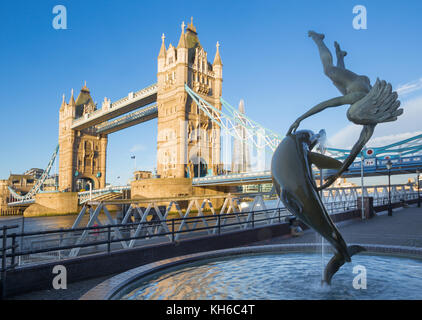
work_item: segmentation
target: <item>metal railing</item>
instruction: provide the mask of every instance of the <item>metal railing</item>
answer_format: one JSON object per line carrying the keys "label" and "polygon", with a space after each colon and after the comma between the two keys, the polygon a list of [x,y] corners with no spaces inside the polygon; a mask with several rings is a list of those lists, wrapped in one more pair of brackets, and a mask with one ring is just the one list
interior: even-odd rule
{"label": "metal railing", "polygon": [[[1,298],[4,298],[6,290],[6,285],[7,271],[12,270],[18,265],[15,261],[16,257],[16,249],[18,248],[18,244],[16,242],[16,233],[8,234],[8,230],[18,228],[17,224],[12,226],[4,226],[0,229],[2,230],[1,237],[2,242],[1,253],[1,262],[0,273],[1,277],[0,286]],[[9,237],[11,240],[11,245],[8,244]],[[10,255],[7,251],[11,251]],[[7,258],[10,256],[10,259]]]}
{"label": "metal railing", "polygon": [[5,216],[22,215],[24,210],[25,209],[20,208],[9,208],[5,209],[0,209],[0,216]]}
{"label": "metal railing", "polygon": [[79,204],[82,204],[88,201],[92,198],[111,193],[121,193],[125,190],[129,190],[132,188],[129,186],[115,186],[111,187],[107,187],[102,189],[98,189],[90,191],[83,191],[78,193],[78,196]]}
{"label": "metal railing", "polygon": [[[190,217],[134,222],[122,224],[112,224],[71,229],[59,229],[33,232],[17,233],[9,234],[8,230],[18,228],[18,226],[5,226],[0,237],[2,245],[1,249],[2,273],[12,269],[26,261],[33,263],[65,259],[73,256],[71,250],[93,247],[95,249],[85,251],[84,255],[102,252],[110,252],[122,247],[114,245],[123,242],[135,242],[139,240],[151,240],[160,239],[159,243],[179,241],[180,235],[194,234],[192,236],[211,235],[219,235],[225,232],[241,229],[253,228],[264,225],[284,222],[284,218],[291,215],[285,209],[278,208],[250,212],[209,215],[198,217]],[[79,241],[80,237],[84,232],[88,232],[90,237],[85,239],[83,243]],[[23,239],[21,247],[17,245],[16,239]],[[141,246],[151,242],[143,241]],[[162,224],[167,225],[165,229]],[[144,231],[136,233],[140,230]]]}

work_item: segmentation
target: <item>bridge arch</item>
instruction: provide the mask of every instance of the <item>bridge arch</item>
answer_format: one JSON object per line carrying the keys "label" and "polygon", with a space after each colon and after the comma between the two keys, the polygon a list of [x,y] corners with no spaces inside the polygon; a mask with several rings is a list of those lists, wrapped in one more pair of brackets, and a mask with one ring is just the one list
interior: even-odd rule
{"label": "bridge arch", "polygon": [[84,175],[84,176],[77,177],[76,182],[76,188],[78,192],[83,190],[87,191],[90,190],[89,184],[90,182],[92,186],[92,190],[93,190],[98,187],[100,183],[97,177],[89,177]]}
{"label": "bridge arch", "polygon": [[208,173],[208,164],[206,160],[204,158],[196,156],[191,156],[189,160],[188,166],[188,177],[192,178],[205,177]]}

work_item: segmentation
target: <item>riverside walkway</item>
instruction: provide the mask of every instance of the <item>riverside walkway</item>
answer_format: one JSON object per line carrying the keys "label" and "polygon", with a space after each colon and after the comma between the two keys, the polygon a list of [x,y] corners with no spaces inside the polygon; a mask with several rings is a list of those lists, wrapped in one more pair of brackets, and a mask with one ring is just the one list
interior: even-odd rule
{"label": "riverside walkway", "polygon": [[[338,224],[338,227],[346,242],[351,243],[373,244],[388,245],[403,246],[422,247],[422,207],[417,209],[416,205],[412,205],[406,208],[398,208],[393,210],[393,216],[388,216],[386,211],[378,213],[376,217],[368,220],[353,219]],[[312,243],[320,241],[320,236],[314,231],[308,228],[302,236],[296,237],[286,236],[276,237],[269,240],[262,241],[252,244],[255,245],[275,244],[288,243]]]}
{"label": "riverside walkway", "polygon": [[[367,220],[353,219],[338,224],[339,229],[346,241],[352,243],[375,244],[422,247],[422,208],[417,208],[415,204],[405,208],[393,209],[393,216],[388,216],[386,212],[380,212],[374,218]],[[19,300],[23,299],[28,300],[76,300],[93,287],[113,275],[68,284],[68,289],[64,290],[45,290],[24,294],[8,298],[11,300]],[[320,237],[312,230],[308,229],[299,237],[284,236],[271,238],[273,239],[253,243],[250,245],[282,244],[285,243],[312,243],[319,242]]]}

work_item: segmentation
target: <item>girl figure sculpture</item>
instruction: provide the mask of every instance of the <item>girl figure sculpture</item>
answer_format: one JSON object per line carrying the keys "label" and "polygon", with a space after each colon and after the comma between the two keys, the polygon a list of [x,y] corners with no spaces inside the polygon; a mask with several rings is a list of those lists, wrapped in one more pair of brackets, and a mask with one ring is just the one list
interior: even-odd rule
{"label": "girl figure sculpture", "polygon": [[349,167],[371,137],[377,124],[379,123],[395,121],[403,113],[403,109],[399,109],[400,103],[396,92],[392,92],[392,88],[391,84],[384,81],[377,80],[372,88],[368,77],[356,74],[345,68],[344,57],[348,54],[340,49],[339,43],[335,42],[337,61],[337,66],[333,66],[333,59],[330,51],[326,46],[323,40],[325,36],[309,30],[308,34],[317,45],[325,74],[329,77],[342,94],[341,96],[325,101],[317,105],[304,114],[295,121],[290,128],[287,134],[295,132],[301,121],[327,108],[349,104],[350,106],[347,112],[347,117],[351,122],[364,126],[358,140],[353,147],[347,159],[343,162],[341,167],[336,174],[330,176],[327,180],[319,189],[324,189],[331,185]]}

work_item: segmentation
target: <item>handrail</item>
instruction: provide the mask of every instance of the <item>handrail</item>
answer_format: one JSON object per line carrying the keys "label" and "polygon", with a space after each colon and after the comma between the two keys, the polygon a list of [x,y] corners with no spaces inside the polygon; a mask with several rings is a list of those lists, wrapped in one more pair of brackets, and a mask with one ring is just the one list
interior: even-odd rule
{"label": "handrail", "polygon": [[[169,219],[157,221],[148,221],[126,224],[120,224],[90,227],[74,229],[63,229],[49,230],[37,232],[8,234],[7,233],[6,238],[31,236],[38,235],[67,233],[70,232],[92,230],[96,230],[95,233],[99,233],[99,229],[107,229],[108,233],[110,232],[111,228],[127,228],[132,226],[149,225],[158,223],[169,222],[174,225],[176,221],[185,220],[199,220],[206,217],[185,217],[187,218],[173,219]],[[10,257],[22,256],[24,255],[42,253],[79,248],[88,247],[103,244],[107,244],[121,242],[123,239],[109,239],[106,241],[97,241],[86,243],[78,243],[66,246],[50,247],[42,249],[29,250],[16,252],[13,254],[1,254],[0,256],[2,259]],[[163,232],[155,234],[137,236],[135,237],[125,237],[124,240],[134,240],[141,239],[164,236],[172,234],[179,234],[196,231],[216,229],[218,226],[213,226],[199,227],[194,229],[184,230],[173,230],[170,232]],[[225,217],[230,216],[235,216],[239,214],[243,215],[252,214],[252,215],[259,214],[263,214],[267,212],[272,212],[276,211],[280,213],[287,210],[279,208],[277,209],[270,209],[233,214],[220,214],[205,216],[210,219],[214,217],[214,220],[221,220],[221,216]],[[221,228],[233,225],[238,225],[251,224],[251,221],[241,221],[243,222],[229,223],[219,226]],[[255,220],[255,222],[273,220],[277,218],[273,217]],[[0,235],[0,239],[4,238]]]}
{"label": "handrail", "polygon": [[[281,217],[284,219],[292,215],[284,208],[272,208],[268,209],[256,210],[240,212],[212,214],[201,216],[166,219],[162,219],[121,224],[112,224],[71,229],[60,229],[32,232],[7,234],[5,230],[0,237],[5,245],[8,238],[16,239],[18,237],[28,237],[53,234],[66,234],[75,232],[88,231],[95,234],[108,234],[107,240],[98,241],[98,240],[82,243],[77,242],[73,244],[65,245],[61,245],[62,241],[66,241],[67,239],[61,239],[58,246],[37,249],[21,250],[16,252],[17,245],[7,246],[3,245],[1,257],[3,265],[6,258],[12,258],[12,262],[17,257],[27,255],[68,250],[79,248],[85,248],[100,245],[107,245],[107,252],[111,253],[111,244],[126,241],[134,241],[149,238],[164,237],[169,236],[171,242],[175,242],[177,234],[185,234],[189,232],[194,232],[207,230],[211,230],[213,235],[221,233],[221,229],[233,226],[246,226],[246,228],[255,228],[258,223],[268,222],[270,224],[282,223]],[[138,234],[126,236],[123,239],[118,237],[111,238],[112,227],[121,230],[134,230],[138,226],[159,227],[164,223],[170,228],[161,232],[144,234]],[[189,226],[194,225],[194,228],[189,228],[176,230],[176,224],[180,225],[185,222]],[[234,217],[247,217],[252,219],[232,221],[226,221],[227,218]],[[357,209],[357,204],[348,206],[348,210],[341,212],[349,212]],[[205,226],[196,227],[197,223],[205,222]],[[8,229],[16,228],[17,226],[4,227]],[[13,263],[10,267],[13,269],[17,265]],[[5,251],[12,249],[12,254]],[[207,224],[213,220],[214,224]],[[267,215],[272,212],[274,215]],[[261,216],[266,214],[266,218]],[[287,214],[280,215],[282,212]]]}

